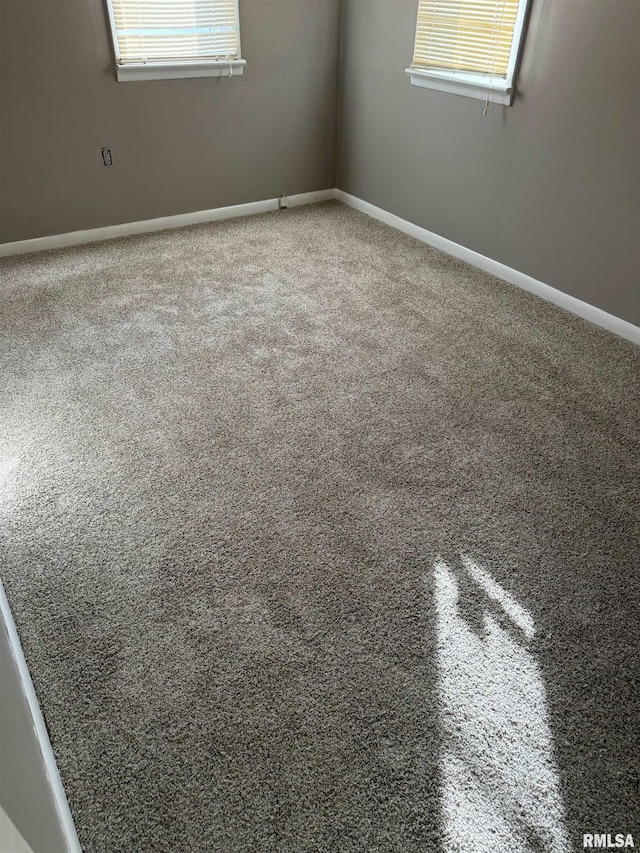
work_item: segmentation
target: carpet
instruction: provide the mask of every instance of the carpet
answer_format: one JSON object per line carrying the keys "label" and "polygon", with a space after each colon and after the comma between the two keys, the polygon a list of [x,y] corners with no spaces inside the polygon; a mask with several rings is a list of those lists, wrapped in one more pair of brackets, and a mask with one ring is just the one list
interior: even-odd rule
{"label": "carpet", "polygon": [[87,851],[561,851],[582,849],[583,832],[639,832],[639,764],[639,352],[631,344],[347,208],[330,203],[0,261],[0,569],[83,847]]}

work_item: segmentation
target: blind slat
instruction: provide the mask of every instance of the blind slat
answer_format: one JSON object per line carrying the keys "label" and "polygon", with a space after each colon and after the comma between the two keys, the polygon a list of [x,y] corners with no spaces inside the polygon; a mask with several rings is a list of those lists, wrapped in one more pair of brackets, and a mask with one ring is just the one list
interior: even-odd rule
{"label": "blind slat", "polygon": [[112,10],[120,64],[181,61],[188,59],[193,61],[230,60],[239,59],[239,27],[236,0],[111,0]]}
{"label": "blind slat", "polygon": [[477,73],[481,75],[506,78],[514,45],[514,36],[521,0],[419,0],[418,15],[414,53],[412,64],[414,67],[461,70]]}

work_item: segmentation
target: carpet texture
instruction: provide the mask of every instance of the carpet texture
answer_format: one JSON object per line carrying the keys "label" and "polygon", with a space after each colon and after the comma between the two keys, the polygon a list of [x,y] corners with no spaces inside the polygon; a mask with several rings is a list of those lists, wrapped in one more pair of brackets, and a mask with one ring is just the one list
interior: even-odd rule
{"label": "carpet texture", "polygon": [[1,573],[85,851],[550,851],[581,850],[583,832],[635,832],[639,844],[639,434],[640,353],[632,345],[335,202],[304,208],[0,261],[0,484]]}

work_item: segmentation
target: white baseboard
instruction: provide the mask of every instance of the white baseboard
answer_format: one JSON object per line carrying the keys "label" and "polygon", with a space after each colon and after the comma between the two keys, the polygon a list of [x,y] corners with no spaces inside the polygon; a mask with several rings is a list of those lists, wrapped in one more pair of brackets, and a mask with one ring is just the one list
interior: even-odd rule
{"label": "white baseboard", "polygon": [[335,199],[337,190],[334,188],[318,191],[299,194],[290,196],[283,198],[283,203],[288,207],[293,207],[311,204]]}
{"label": "white baseboard", "polygon": [[182,227],[277,210],[280,204],[284,207],[293,207],[335,199],[448,254],[531,293],[632,342],[640,345],[640,327],[619,318],[512,268],[401,218],[342,190],[333,188],[245,204],[188,213],[8,243],[0,244],[0,257],[22,254],[83,244],[126,236]]}
{"label": "white baseboard", "polygon": [[[51,794],[46,798],[52,800],[58,819],[60,834],[66,843],[67,853],[82,853],[75,827],[38,701],[28,669],[3,585],[0,580],[0,618],[4,624],[9,645],[9,652],[18,674],[22,695],[20,702],[25,704],[28,711],[42,762],[38,778],[42,779],[42,773],[46,774],[46,788]],[[29,778],[19,780],[29,790]],[[7,758],[7,744],[4,743],[5,761]],[[4,730],[3,738],[12,734]],[[38,808],[35,801],[33,808]]]}
{"label": "white baseboard", "polygon": [[[275,198],[256,202],[193,212],[66,233],[0,244],[0,257],[4,257],[79,245],[133,235],[177,228],[277,210],[279,206],[279,200]],[[292,207],[319,202],[335,198],[335,188],[293,195],[282,199],[283,206]]]}
{"label": "white baseboard", "polygon": [[632,342],[640,345],[640,327],[619,318],[514,269],[414,224],[363,200],[338,189],[335,193],[336,199],[392,227],[490,274],[538,296],[568,311]]}

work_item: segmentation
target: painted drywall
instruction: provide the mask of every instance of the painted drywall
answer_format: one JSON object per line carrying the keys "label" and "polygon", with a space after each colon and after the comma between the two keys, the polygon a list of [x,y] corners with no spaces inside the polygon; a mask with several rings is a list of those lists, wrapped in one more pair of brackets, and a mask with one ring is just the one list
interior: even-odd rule
{"label": "painted drywall", "polygon": [[0,614],[0,736],[0,807],[8,817],[0,822],[0,850],[17,853],[20,849],[14,841],[9,842],[15,829],[36,853],[67,853],[68,849],[55,805],[55,800],[33,725],[28,705],[3,618]]}
{"label": "painted drywall", "polygon": [[635,0],[533,0],[516,101],[512,107],[491,105],[485,117],[481,101],[411,86],[405,71],[411,60],[418,0],[343,0],[338,170],[338,188],[635,324],[640,324],[640,100],[637,93],[640,76],[640,4]]}
{"label": "painted drywall", "polygon": [[[339,0],[239,0],[242,51],[247,61],[244,77],[151,81],[117,83],[105,0],[0,0],[0,243],[237,204],[334,187],[339,30]],[[100,152],[103,145],[113,149],[113,167],[103,166]]]}
{"label": "painted drywall", "polygon": [[[511,108],[492,105],[484,117],[480,101],[412,87],[404,71],[411,57],[418,0],[239,0],[243,53],[248,62],[244,77],[117,83],[104,0],[0,0],[0,243],[255,201],[335,186],[628,321],[640,325],[640,100],[636,91],[640,69],[640,4],[635,0],[534,0],[515,104]],[[103,145],[112,148],[115,165],[106,169],[99,158]]]}

